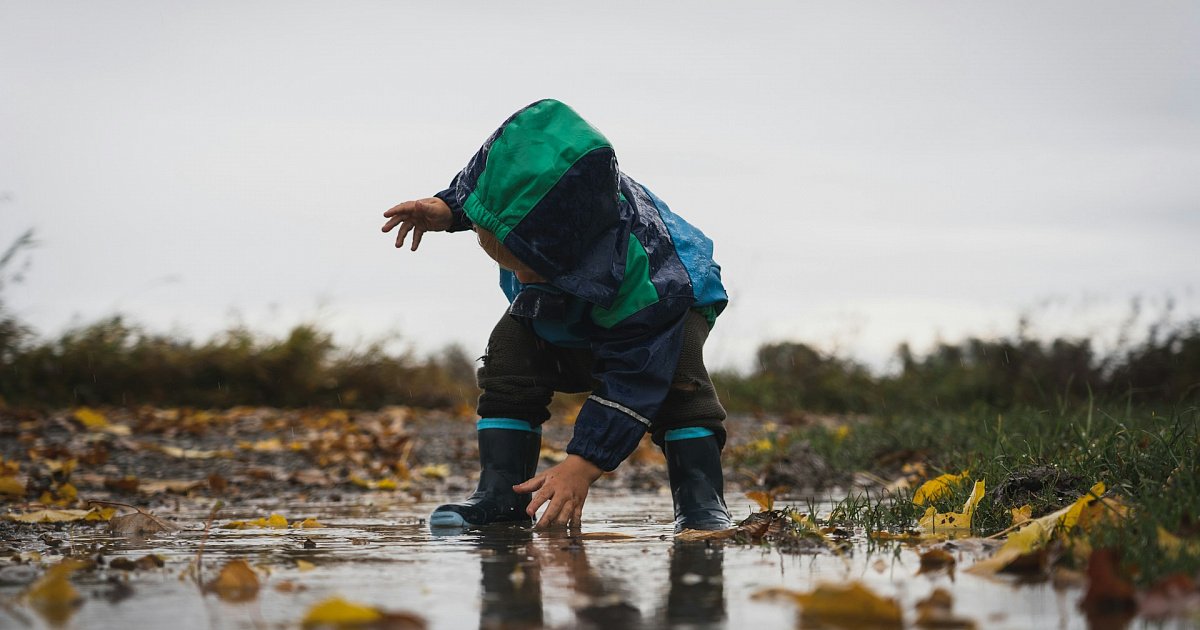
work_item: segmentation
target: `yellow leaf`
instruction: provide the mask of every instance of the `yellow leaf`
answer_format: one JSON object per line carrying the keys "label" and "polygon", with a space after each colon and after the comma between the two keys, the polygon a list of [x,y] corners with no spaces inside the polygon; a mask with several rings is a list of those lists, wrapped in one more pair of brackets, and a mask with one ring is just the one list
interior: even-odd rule
{"label": "yellow leaf", "polygon": [[11,461],[5,462],[4,458],[0,456],[0,475],[7,476],[11,476],[16,475],[19,471],[19,463]]}
{"label": "yellow leaf", "polygon": [[1032,506],[1027,504],[1018,508],[1009,509],[1014,524],[1019,524],[1031,520],[1032,516]]}
{"label": "yellow leaf", "polygon": [[20,496],[24,495],[26,491],[26,487],[23,482],[12,476],[4,476],[0,478],[0,494]]}
{"label": "yellow leaf", "polygon": [[978,503],[983,497],[985,490],[985,482],[981,480],[976,482],[971,494],[965,503],[961,513],[937,513],[935,508],[929,507],[919,521],[919,525],[926,531],[940,533],[949,533],[959,531],[970,531],[973,513]]}
{"label": "yellow leaf", "polygon": [[101,413],[86,407],[80,407],[74,411],[74,417],[82,423],[86,429],[96,431],[104,430],[109,424],[105,416]]}
{"label": "yellow leaf", "polygon": [[238,447],[244,450],[252,450],[258,452],[275,452],[284,450],[284,446],[281,440],[277,437],[254,442],[242,441],[237,442]]}
{"label": "yellow leaf", "polygon": [[84,517],[84,521],[109,521],[117,512],[117,507],[106,507],[98,510],[94,509]]}
{"label": "yellow leaf", "polygon": [[760,507],[760,511],[766,512],[771,510],[773,507],[774,498],[772,494],[761,491],[747,491],[744,496],[756,502]]}
{"label": "yellow leaf", "polygon": [[1056,536],[1065,536],[1079,519],[1079,515],[1085,507],[1103,494],[1105,487],[1103,483],[1097,483],[1089,492],[1071,505],[1052,513],[1029,521],[1018,531],[1009,534],[1005,543],[991,558],[977,562],[965,570],[972,573],[989,574],[1002,570],[1021,556],[1030,554],[1039,549]]}
{"label": "yellow leaf", "polygon": [[323,528],[326,526],[312,518],[307,518],[302,521],[297,522],[292,525],[293,528]]}
{"label": "yellow leaf", "polygon": [[959,482],[967,479],[969,475],[969,471],[965,471],[959,475],[949,474],[944,474],[936,478],[927,481],[919,487],[913,497],[912,501],[919,505],[923,505],[951,492],[953,486]]}
{"label": "yellow leaf", "polygon": [[289,525],[285,517],[277,514],[272,514],[268,519],[264,520],[260,518],[257,522],[264,528],[281,529],[287,529]]}
{"label": "yellow leaf", "polygon": [[1161,526],[1157,526],[1159,548],[1165,552],[1171,559],[1175,559],[1183,552],[1193,557],[1200,556],[1200,541],[1194,540],[1185,541],[1171,533]]}
{"label": "yellow leaf", "polygon": [[93,510],[57,510],[46,508],[20,514],[8,514],[9,518],[18,522],[31,523],[54,522],[67,522],[81,520],[87,517]]}
{"label": "yellow leaf", "polygon": [[810,593],[797,595],[796,599],[802,605],[802,617],[827,625],[840,626],[882,628],[902,628],[902,616],[900,608],[894,599],[879,597],[858,581],[844,584],[822,584]]}
{"label": "yellow leaf", "polygon": [[81,560],[66,559],[51,568],[25,592],[24,596],[31,605],[55,625],[60,625],[68,619],[82,599],[68,579],[71,574],[86,564]]}
{"label": "yellow leaf", "polygon": [[392,490],[397,489],[397,485],[394,480],[385,478],[376,483],[375,486],[377,489]]}
{"label": "yellow leaf", "polygon": [[450,470],[448,464],[430,464],[422,467],[419,472],[425,477],[430,478],[444,479],[450,475]]}
{"label": "yellow leaf", "polygon": [[383,614],[376,609],[349,602],[337,597],[333,597],[325,600],[313,606],[306,615],[302,623],[306,626],[368,624],[378,621],[383,618]]}
{"label": "yellow leaf", "polygon": [[260,587],[260,582],[257,575],[253,569],[245,560],[236,559],[228,562],[223,566],[217,578],[210,582],[208,588],[217,593],[220,598],[230,601],[246,601],[255,597]]}
{"label": "yellow leaf", "polygon": [[297,569],[301,572],[305,572],[313,570],[317,567],[314,563],[300,559],[296,559]]}

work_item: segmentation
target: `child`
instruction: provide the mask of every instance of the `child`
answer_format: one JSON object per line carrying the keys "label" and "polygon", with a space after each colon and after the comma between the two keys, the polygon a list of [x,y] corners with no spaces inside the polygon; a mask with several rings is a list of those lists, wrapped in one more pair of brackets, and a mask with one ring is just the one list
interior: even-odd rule
{"label": "child", "polygon": [[[709,238],[671,212],[665,203],[619,170],[614,152],[606,138],[565,104],[543,99],[517,112],[493,133],[447,189],[430,198],[402,203],[385,212],[384,233],[400,225],[395,244],[400,248],[411,231],[414,252],[426,231],[476,231],[480,245],[501,266],[500,283],[511,304],[492,332],[479,374],[478,443],[482,471],[476,492],[463,502],[439,506],[431,515],[431,526],[473,526],[513,522],[528,523],[543,504],[550,503],[537,525],[579,527],[590,484],[630,456],[646,431],[666,453],[677,529],[723,529],[732,525],[724,502],[720,452],[725,442],[724,413],[703,362],[702,348],[711,327],[727,300]],[[579,411],[565,461],[537,475],[542,425],[550,416],[547,406],[554,392],[592,392]]]}

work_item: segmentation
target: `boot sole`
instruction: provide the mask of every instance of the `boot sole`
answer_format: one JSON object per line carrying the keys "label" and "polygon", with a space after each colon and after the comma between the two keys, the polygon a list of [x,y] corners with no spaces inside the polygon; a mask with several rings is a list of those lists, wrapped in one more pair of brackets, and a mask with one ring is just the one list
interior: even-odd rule
{"label": "boot sole", "polygon": [[464,528],[471,527],[474,525],[469,523],[459,514],[455,512],[445,511],[440,512],[435,512],[430,516],[429,523],[431,527],[446,528]]}

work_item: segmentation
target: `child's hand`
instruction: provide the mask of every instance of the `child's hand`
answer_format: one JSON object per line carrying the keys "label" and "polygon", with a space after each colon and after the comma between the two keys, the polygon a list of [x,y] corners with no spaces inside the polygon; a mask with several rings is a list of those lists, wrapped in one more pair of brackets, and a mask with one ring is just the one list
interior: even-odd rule
{"label": "child's hand", "polygon": [[603,474],[602,469],[586,459],[572,454],[559,464],[550,468],[529,480],[512,488],[519,494],[535,492],[527,512],[532,517],[543,504],[550,502],[549,506],[537,524],[538,528],[558,525],[578,528],[581,524],[583,507],[591,484]]}
{"label": "child's hand", "polygon": [[382,228],[382,232],[388,232],[398,225],[400,225],[396,241],[396,248],[402,247],[410,230],[413,234],[411,250],[416,251],[424,233],[428,231],[444,231],[451,227],[453,218],[450,208],[440,198],[432,197],[424,199],[404,202],[384,212],[383,216],[389,219]]}

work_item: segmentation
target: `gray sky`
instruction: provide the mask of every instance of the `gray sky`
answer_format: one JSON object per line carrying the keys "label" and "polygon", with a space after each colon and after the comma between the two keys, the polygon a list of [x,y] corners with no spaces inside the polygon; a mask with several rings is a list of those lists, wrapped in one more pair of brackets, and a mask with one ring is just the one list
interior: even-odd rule
{"label": "gray sky", "polygon": [[493,265],[468,235],[429,235],[419,252],[396,251],[379,229],[383,209],[442,188],[507,114],[537,99],[551,96],[571,104],[611,139],[624,169],[712,237],[733,302],[709,340],[710,363],[746,367],[761,341],[792,339],[846,352],[881,367],[901,339],[923,349],[936,337],[1011,333],[1019,312],[1032,310],[1042,333],[1109,334],[1136,295],[1158,304],[1173,295],[1179,316],[1200,316],[1200,5],[1193,2],[742,2],[702,9],[699,3],[310,3],[0,2],[0,247],[31,226],[41,240],[25,283],[9,287],[4,298],[17,313],[47,335],[117,312],[156,329],[203,338],[236,322],[277,334],[299,321],[316,319],[348,345],[392,332],[421,353],[455,340],[478,353],[505,304]]}

